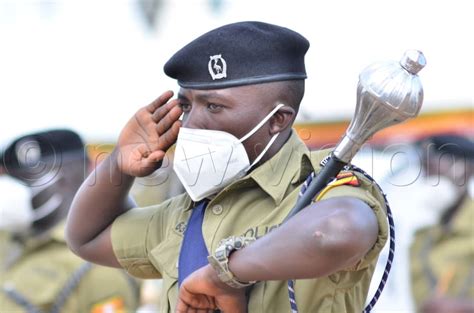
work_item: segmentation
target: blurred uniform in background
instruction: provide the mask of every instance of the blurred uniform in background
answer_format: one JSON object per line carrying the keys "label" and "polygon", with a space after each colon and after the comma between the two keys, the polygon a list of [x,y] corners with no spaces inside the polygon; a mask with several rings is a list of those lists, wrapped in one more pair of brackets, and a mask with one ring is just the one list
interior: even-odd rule
{"label": "blurred uniform in background", "polygon": [[139,288],[137,281],[128,276],[124,271],[98,266],[84,261],[72,253],[67,246],[64,235],[65,219],[76,191],[83,181],[88,171],[89,162],[83,142],[78,135],[68,130],[53,130],[27,135],[14,141],[3,153],[0,174],[0,208],[2,217],[0,224],[0,312],[134,312],[138,306]]}
{"label": "blurred uniform in background", "polygon": [[460,136],[448,135],[438,135],[427,138],[421,142],[425,179],[430,182],[430,188],[438,191],[426,193],[426,205],[439,217],[436,224],[419,229],[415,234],[410,252],[411,262],[411,275],[412,291],[417,310],[424,313],[445,312],[474,312],[474,209],[472,187],[474,168],[474,142]]}

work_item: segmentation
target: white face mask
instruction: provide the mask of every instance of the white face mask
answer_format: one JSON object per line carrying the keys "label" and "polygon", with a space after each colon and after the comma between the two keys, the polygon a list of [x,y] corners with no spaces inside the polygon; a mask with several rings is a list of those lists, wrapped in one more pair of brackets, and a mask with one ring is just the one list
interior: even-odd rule
{"label": "white face mask", "polygon": [[29,188],[16,179],[6,175],[2,175],[0,178],[0,230],[15,233],[21,233],[27,230],[31,225],[33,221],[33,211],[31,201],[31,197]]}
{"label": "white face mask", "polygon": [[250,164],[248,156],[242,142],[249,138],[258,130],[284,105],[279,104],[255,127],[243,137],[239,139],[229,133],[223,131],[200,129],[180,128],[179,134],[177,140],[174,158],[173,168],[178,177],[193,201],[199,201],[218,192],[234,181],[242,177],[249,171],[251,167],[258,163],[276,139],[279,133],[274,135],[260,155]]}

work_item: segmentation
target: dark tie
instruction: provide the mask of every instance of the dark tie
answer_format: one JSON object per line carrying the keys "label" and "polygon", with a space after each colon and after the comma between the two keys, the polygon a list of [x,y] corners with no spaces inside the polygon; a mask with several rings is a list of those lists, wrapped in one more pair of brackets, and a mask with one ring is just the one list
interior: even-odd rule
{"label": "dark tie", "polygon": [[181,285],[185,278],[198,269],[208,264],[207,257],[209,254],[202,233],[202,227],[205,210],[209,201],[205,199],[197,203],[194,208],[187,224],[183,240],[179,257],[178,274],[178,284]]}

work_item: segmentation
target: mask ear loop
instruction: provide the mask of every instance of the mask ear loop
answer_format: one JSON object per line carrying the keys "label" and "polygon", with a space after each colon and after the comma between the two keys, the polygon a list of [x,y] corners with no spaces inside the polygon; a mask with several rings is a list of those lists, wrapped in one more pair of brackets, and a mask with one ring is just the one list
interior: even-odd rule
{"label": "mask ear loop", "polygon": [[[247,139],[252,135],[259,129],[261,128],[263,124],[267,122],[280,108],[284,106],[284,104],[279,104],[258,124],[246,135],[239,140],[241,143]],[[246,170],[247,171],[260,161],[271,146],[273,143],[277,138],[280,133],[276,133],[270,140],[262,152],[252,163]]]}
{"label": "mask ear loop", "polygon": [[239,140],[240,144],[251,136],[263,126],[280,108],[284,106],[284,104],[278,104],[265,118],[261,121],[248,133]]}
{"label": "mask ear loop", "polygon": [[265,148],[262,152],[254,161],[249,167],[247,170],[251,168],[257,163],[260,161],[267,151],[271,146],[273,143],[277,138],[280,133],[276,133],[271,139]]}

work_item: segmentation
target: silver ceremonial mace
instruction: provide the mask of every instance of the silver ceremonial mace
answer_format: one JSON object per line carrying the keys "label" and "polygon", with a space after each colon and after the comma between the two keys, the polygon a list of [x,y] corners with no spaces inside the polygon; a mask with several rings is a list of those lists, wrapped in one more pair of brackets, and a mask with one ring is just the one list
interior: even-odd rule
{"label": "silver ceremonial mace", "polygon": [[334,150],[326,164],[313,180],[284,221],[285,222],[291,217],[310,204],[315,197],[330,181],[334,179],[344,166],[348,164],[366,141],[378,131],[385,128],[402,122],[410,118],[417,116],[421,108],[423,100],[423,90],[421,82],[417,74],[427,63],[422,51],[408,50],[399,62],[393,62],[376,63],[365,68],[359,76],[357,92],[357,102],[354,116],[344,136]]}

